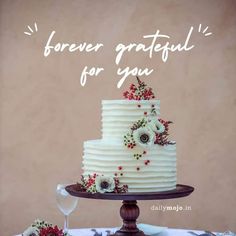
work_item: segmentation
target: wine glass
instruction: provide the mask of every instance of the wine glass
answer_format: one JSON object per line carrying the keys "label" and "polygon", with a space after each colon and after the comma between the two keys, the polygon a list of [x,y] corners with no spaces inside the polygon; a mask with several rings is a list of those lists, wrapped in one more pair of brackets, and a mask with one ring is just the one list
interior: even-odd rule
{"label": "wine glass", "polygon": [[74,211],[76,207],[78,202],[78,198],[71,196],[64,188],[70,184],[58,184],[56,190],[56,195],[57,205],[60,210],[64,215],[65,219],[64,222],[64,232],[67,233],[68,231],[68,215]]}

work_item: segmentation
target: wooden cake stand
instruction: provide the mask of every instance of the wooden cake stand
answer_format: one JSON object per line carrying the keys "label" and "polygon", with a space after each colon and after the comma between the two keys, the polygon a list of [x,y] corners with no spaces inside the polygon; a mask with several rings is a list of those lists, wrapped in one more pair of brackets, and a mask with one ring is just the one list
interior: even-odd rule
{"label": "wooden cake stand", "polygon": [[67,192],[71,195],[77,197],[94,199],[113,200],[123,200],[122,205],[120,209],[120,215],[123,221],[123,226],[112,236],[146,236],[142,231],[137,228],[136,221],[140,212],[139,208],[137,204],[137,200],[149,200],[168,199],[184,197],[190,195],[194,190],[194,188],[190,186],[177,184],[174,190],[160,192],[136,193],[103,193],[105,194],[97,193],[93,193],[95,194],[80,191],[78,187],[78,183],[73,185],[70,185],[66,187]]}

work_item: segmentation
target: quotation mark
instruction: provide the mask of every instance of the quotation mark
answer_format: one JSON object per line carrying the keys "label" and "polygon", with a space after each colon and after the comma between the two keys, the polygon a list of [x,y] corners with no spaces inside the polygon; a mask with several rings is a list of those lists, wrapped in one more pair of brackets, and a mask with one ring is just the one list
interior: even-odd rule
{"label": "quotation mark", "polygon": [[207,32],[207,31],[209,27],[208,26],[203,29],[202,30],[202,26],[203,25],[199,24],[198,32],[201,33],[205,34],[203,35],[207,37],[208,36],[212,35],[212,32]]}
{"label": "quotation mark", "polygon": [[28,25],[29,26],[27,26],[30,32],[26,32],[25,30],[24,34],[31,36],[34,32],[35,29],[35,32],[39,31],[38,30],[37,24],[35,22],[34,24],[34,30]]}

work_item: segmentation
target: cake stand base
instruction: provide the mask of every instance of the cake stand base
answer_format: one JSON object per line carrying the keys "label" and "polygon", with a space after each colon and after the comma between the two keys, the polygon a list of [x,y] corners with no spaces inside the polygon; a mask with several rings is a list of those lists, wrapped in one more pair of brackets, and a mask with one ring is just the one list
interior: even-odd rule
{"label": "cake stand base", "polygon": [[131,201],[127,200],[126,200],[122,202],[122,205],[120,209],[120,215],[123,221],[123,226],[117,231],[113,234],[110,236],[146,236],[143,232],[139,230],[136,224],[136,221],[140,213],[138,205],[136,200]]}
{"label": "cake stand base", "polygon": [[70,193],[73,196],[77,197],[93,199],[114,200],[122,200],[122,205],[120,209],[120,215],[123,221],[122,227],[111,236],[147,236],[142,231],[138,229],[136,222],[140,212],[137,204],[137,200],[149,200],[170,199],[184,197],[190,195],[194,190],[194,188],[190,186],[177,184],[175,189],[161,192],[141,192],[131,193],[133,192],[127,193],[94,193],[94,194],[82,191],[81,184],[74,184],[66,187],[66,191]]}

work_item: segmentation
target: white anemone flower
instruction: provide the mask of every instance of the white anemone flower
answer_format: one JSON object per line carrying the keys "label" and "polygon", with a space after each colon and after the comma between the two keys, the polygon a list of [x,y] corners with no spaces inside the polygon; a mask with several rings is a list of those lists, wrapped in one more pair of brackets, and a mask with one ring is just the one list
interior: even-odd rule
{"label": "white anemone flower", "polygon": [[35,227],[29,226],[31,227],[29,227],[24,231],[22,235],[25,236],[38,236],[39,234],[39,230]]}
{"label": "white anemone flower", "polygon": [[165,130],[165,126],[155,117],[153,117],[149,119],[148,125],[153,132],[160,134],[164,132]]}
{"label": "white anemone flower", "polygon": [[133,131],[133,137],[136,144],[143,147],[147,147],[153,144],[154,144],[155,136],[154,132],[150,129],[145,127],[141,127]]}
{"label": "white anemone flower", "polygon": [[115,182],[113,177],[103,176],[97,176],[95,180],[95,183],[97,192],[103,193],[108,192],[113,192],[115,187]]}

